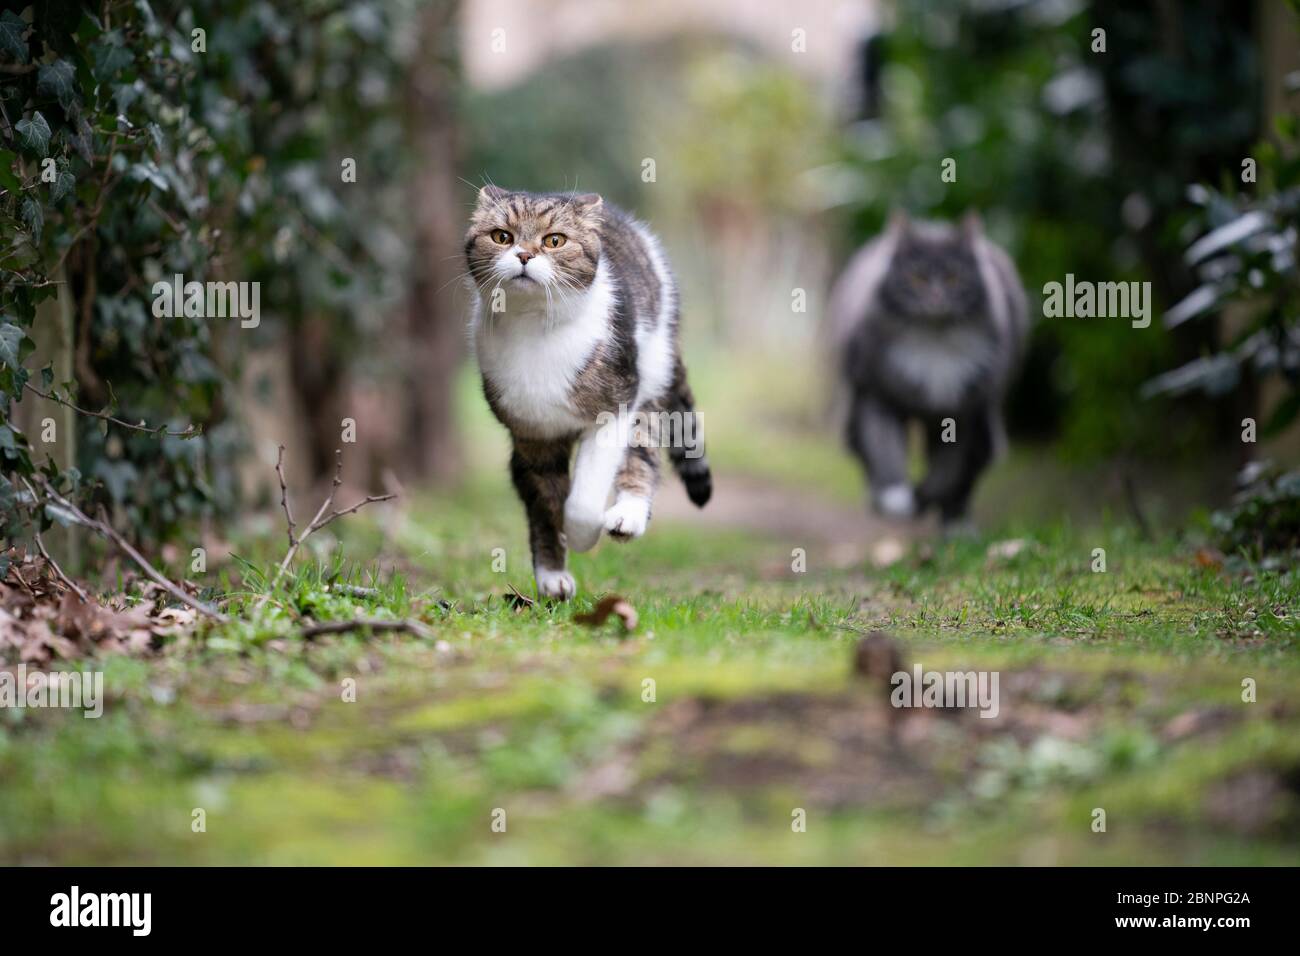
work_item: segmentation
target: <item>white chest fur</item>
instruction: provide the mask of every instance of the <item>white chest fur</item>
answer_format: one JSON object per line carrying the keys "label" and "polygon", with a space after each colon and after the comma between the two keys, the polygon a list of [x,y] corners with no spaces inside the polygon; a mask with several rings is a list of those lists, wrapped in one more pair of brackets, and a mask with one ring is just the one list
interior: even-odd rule
{"label": "white chest fur", "polygon": [[475,353],[483,375],[494,390],[502,411],[540,436],[558,436],[592,424],[578,415],[571,401],[572,385],[598,345],[608,334],[608,325],[613,303],[613,289],[606,269],[602,264],[591,286],[582,294],[565,292],[563,298],[553,291],[549,303],[543,290],[511,289],[501,299],[504,311],[492,312],[491,294],[476,304],[472,330]]}
{"label": "white chest fur", "polygon": [[891,344],[889,358],[902,378],[913,384],[930,408],[950,409],[959,401],[970,384],[982,375],[987,374],[993,345],[988,334],[978,330],[956,329],[933,331],[922,329],[909,329],[900,333]]}

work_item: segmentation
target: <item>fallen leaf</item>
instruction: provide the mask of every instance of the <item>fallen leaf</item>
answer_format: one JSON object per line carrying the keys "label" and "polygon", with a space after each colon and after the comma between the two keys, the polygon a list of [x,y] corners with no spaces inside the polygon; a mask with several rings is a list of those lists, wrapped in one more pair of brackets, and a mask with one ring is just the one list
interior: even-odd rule
{"label": "fallen leaf", "polygon": [[574,615],[573,620],[578,623],[594,627],[604,624],[611,615],[617,615],[625,632],[632,632],[638,625],[638,616],[636,610],[625,598],[617,595],[607,595],[598,602],[591,612]]}
{"label": "fallen leaf", "polygon": [[1203,547],[1197,550],[1194,555],[1195,564],[1199,567],[1212,570],[1218,570],[1222,568],[1224,559],[1224,554],[1216,549]]}

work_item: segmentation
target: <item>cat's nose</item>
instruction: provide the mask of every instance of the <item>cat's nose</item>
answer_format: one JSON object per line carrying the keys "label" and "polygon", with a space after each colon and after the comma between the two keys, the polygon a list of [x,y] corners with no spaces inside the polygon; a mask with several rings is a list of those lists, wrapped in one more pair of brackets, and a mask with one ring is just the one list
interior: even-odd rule
{"label": "cat's nose", "polygon": [[535,254],[522,250],[516,253],[516,254],[522,265],[525,265],[531,259],[535,257]]}

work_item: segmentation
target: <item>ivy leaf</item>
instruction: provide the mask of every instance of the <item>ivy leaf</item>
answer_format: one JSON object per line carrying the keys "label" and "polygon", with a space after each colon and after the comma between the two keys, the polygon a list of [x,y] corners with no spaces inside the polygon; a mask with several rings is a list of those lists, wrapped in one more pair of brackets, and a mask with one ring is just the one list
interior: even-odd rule
{"label": "ivy leaf", "polygon": [[164,192],[170,189],[169,183],[155,163],[147,159],[132,165],[128,175],[133,181],[148,181],[156,188]]}
{"label": "ivy leaf", "polygon": [[24,118],[15,125],[15,129],[19,133],[22,144],[25,148],[43,157],[47,155],[51,136],[51,130],[45,117],[37,110],[30,118]]}
{"label": "ivy leaf", "polygon": [[64,527],[80,525],[81,521],[73,512],[58,505],[47,502],[44,505],[44,512],[47,517]]}
{"label": "ivy leaf", "polygon": [[118,113],[123,114],[128,112],[132,104],[136,102],[140,95],[142,84],[138,82],[134,84],[120,84],[115,91],[113,97]]}
{"label": "ivy leaf", "polygon": [[1271,438],[1278,435],[1300,415],[1300,391],[1291,391],[1277,404],[1271,413],[1268,421],[1262,428],[1260,437]]}
{"label": "ivy leaf", "polygon": [[0,325],[0,363],[16,371],[20,368],[23,357],[23,341],[26,335],[21,328],[11,323],[6,322]]}
{"label": "ivy leaf", "polygon": [[42,387],[44,391],[49,391],[54,381],[53,363],[49,363],[40,370]]}
{"label": "ivy leaf", "polygon": [[44,221],[44,215],[40,202],[33,197],[29,196],[23,199],[20,208],[20,215],[22,220],[29,228],[34,242],[39,242],[43,231]]}
{"label": "ivy leaf", "polygon": [[80,156],[90,165],[94,165],[93,142],[93,133],[89,124],[85,117],[81,116],[78,120],[75,132],[65,128],[64,133],[65,139]]}
{"label": "ivy leaf", "polygon": [[94,64],[93,72],[96,78],[102,81],[109,80],[132,63],[134,58],[131,50],[124,46],[124,39],[119,31],[115,30],[107,34],[95,45],[93,54]]}
{"label": "ivy leaf", "polygon": [[0,16],[0,50],[9,54],[19,63],[26,63],[28,58],[28,43],[22,38],[28,27],[27,23],[19,16],[10,10],[5,10]]}
{"label": "ivy leaf", "polygon": [[57,100],[66,113],[71,113],[78,107],[80,99],[76,81],[76,72],[72,64],[65,60],[60,59],[41,67],[38,73],[37,94],[50,97]]}
{"label": "ivy leaf", "polygon": [[21,190],[21,180],[13,171],[13,164],[16,159],[16,154],[6,150],[0,149],[0,186],[16,194]]}
{"label": "ivy leaf", "polygon": [[75,189],[76,181],[75,177],[67,165],[59,169],[57,178],[51,189],[51,201],[56,203]]}

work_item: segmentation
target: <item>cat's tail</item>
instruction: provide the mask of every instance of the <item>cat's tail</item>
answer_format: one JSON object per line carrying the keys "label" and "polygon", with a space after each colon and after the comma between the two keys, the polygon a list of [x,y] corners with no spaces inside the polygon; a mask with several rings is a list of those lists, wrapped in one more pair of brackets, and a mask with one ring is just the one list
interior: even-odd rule
{"label": "cat's tail", "polygon": [[690,500],[700,508],[710,500],[712,489],[711,471],[705,454],[700,419],[694,408],[694,397],[688,382],[684,365],[679,357],[675,362],[673,381],[663,403],[667,411],[680,414],[680,430],[674,421],[672,440],[668,442],[669,455],[674,469],[683,482]]}

